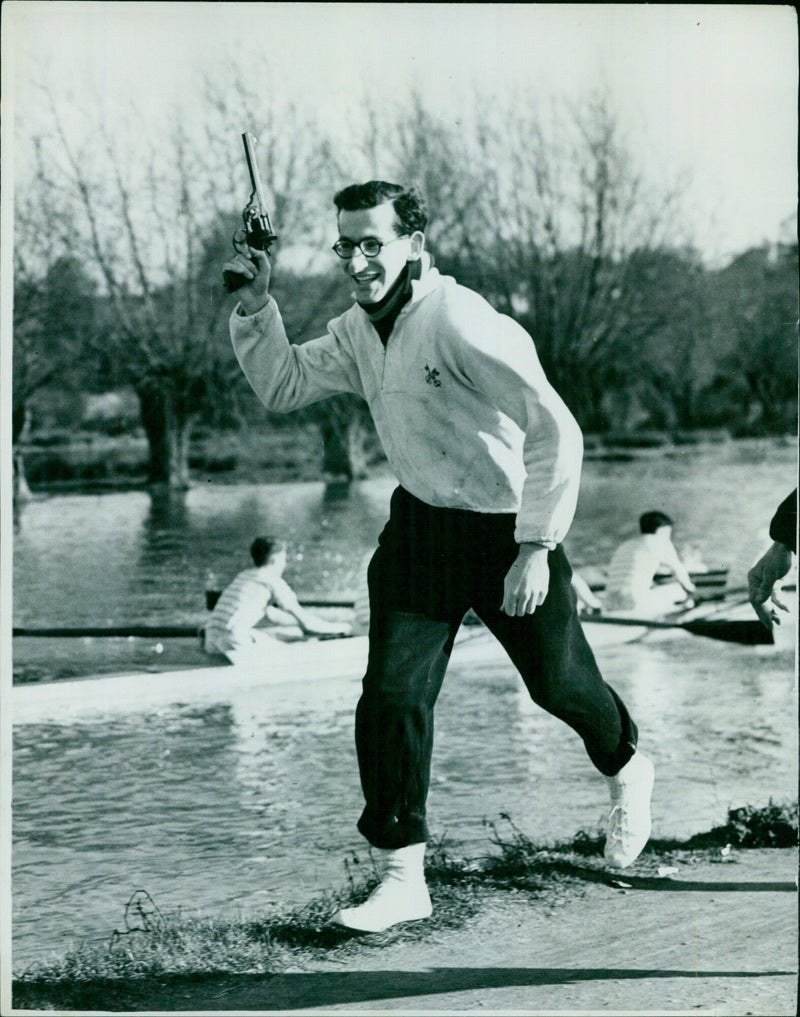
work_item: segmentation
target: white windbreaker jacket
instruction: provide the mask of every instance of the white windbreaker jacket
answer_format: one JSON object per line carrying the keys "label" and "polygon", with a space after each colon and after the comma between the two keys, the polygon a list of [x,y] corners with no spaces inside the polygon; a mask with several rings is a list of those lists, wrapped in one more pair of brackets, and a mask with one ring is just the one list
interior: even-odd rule
{"label": "white windbreaker jacket", "polygon": [[412,297],[399,314],[386,346],[357,302],[329,323],[326,336],[295,346],[288,342],[277,305],[270,296],[267,306],[253,316],[242,315],[238,304],[229,320],[233,347],[245,375],[261,402],[272,412],[290,412],[340,392],[355,393],[366,400],[390,465],[403,488],[428,505],[494,513],[516,513],[516,541],[562,542],[576,509],[583,449],[582,435],[575,419],[545,377],[530,335],[511,318],[496,311],[479,295],[431,267],[412,283]]}

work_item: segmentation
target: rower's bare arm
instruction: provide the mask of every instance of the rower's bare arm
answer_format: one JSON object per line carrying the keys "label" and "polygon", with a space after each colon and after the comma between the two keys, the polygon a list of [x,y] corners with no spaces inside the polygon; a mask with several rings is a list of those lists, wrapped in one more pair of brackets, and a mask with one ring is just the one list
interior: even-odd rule
{"label": "rower's bare arm", "polygon": [[281,590],[280,596],[279,607],[293,617],[303,632],[308,635],[342,635],[349,634],[351,628],[349,624],[341,622],[330,622],[320,618],[302,607],[292,589],[286,584],[285,589]]}

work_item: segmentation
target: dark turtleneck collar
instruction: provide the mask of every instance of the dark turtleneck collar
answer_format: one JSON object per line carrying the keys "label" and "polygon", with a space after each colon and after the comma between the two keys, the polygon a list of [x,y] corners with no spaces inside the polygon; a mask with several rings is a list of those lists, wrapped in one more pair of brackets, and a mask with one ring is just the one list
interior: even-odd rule
{"label": "dark turtleneck collar", "polygon": [[406,263],[388,292],[380,301],[373,303],[359,303],[376,329],[383,344],[386,345],[395,322],[401,310],[410,299],[412,294],[412,281],[421,277],[422,271],[422,262],[420,258]]}

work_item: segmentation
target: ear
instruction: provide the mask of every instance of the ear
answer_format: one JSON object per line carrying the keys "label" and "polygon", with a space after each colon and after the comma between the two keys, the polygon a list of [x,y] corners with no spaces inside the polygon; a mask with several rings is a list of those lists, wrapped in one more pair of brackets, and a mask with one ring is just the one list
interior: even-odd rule
{"label": "ear", "polygon": [[410,235],[410,247],[408,261],[414,261],[419,260],[424,250],[425,238],[424,234],[420,231],[416,231]]}

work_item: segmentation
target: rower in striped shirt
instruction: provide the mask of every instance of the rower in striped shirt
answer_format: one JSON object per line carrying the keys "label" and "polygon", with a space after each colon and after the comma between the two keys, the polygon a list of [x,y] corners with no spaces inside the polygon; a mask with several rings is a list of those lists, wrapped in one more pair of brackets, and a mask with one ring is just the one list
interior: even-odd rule
{"label": "rower in striped shirt", "polygon": [[258,536],[249,548],[255,566],[241,571],[220,595],[205,631],[204,648],[207,653],[224,653],[234,664],[258,657],[264,650],[275,646],[275,639],[267,629],[255,627],[265,620],[273,625],[297,625],[305,635],[342,635],[349,632],[349,626],[320,619],[301,606],[295,593],[283,577],[287,559],[287,547],[285,542]]}

